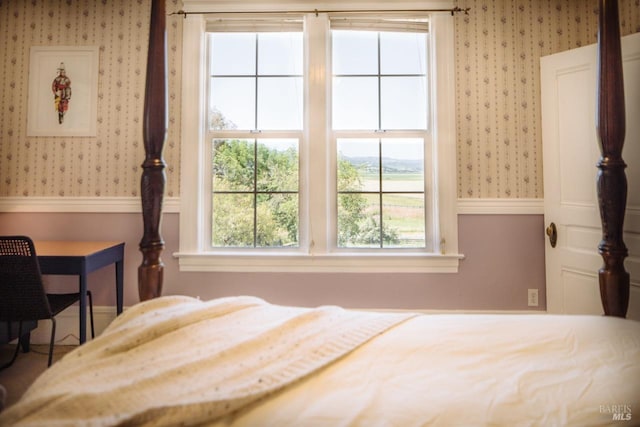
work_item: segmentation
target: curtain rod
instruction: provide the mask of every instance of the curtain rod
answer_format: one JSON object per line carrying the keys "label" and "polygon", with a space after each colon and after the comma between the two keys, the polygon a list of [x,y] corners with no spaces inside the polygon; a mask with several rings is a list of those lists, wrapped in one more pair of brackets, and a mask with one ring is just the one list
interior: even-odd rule
{"label": "curtain rod", "polygon": [[452,16],[456,13],[462,12],[467,15],[471,7],[463,8],[457,7],[446,9],[393,9],[371,10],[321,10],[317,9],[311,10],[281,11],[220,11],[198,12],[188,12],[181,10],[174,12],[168,15],[184,15],[185,19],[189,14],[305,14],[314,13],[317,17],[319,13],[371,13],[378,12],[382,13],[399,12],[450,12]]}

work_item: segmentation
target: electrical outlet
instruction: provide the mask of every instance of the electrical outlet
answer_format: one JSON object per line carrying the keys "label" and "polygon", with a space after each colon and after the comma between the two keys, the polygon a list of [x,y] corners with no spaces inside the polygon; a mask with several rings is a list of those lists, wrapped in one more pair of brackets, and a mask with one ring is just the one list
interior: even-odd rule
{"label": "electrical outlet", "polygon": [[538,289],[528,289],[528,306],[535,307],[539,306],[538,297]]}

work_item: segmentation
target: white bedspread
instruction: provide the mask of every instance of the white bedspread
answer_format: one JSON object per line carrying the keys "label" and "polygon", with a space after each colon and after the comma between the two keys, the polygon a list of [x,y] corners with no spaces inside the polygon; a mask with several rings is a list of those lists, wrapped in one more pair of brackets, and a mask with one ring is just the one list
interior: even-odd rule
{"label": "white bedspread", "polygon": [[362,346],[341,361],[298,383],[272,398],[218,424],[237,427],[252,426],[446,426],[573,426],[640,425],[640,322],[597,316],[519,315],[456,315],[425,315],[410,320]]}
{"label": "white bedspread", "polygon": [[347,311],[336,308],[308,309],[273,306],[253,298],[232,298],[203,303],[187,298],[166,297],[130,308],[99,337],[66,356],[37,380],[21,401],[0,415],[0,425],[130,425],[299,426],[569,426],[640,425],[640,322],[599,316],[513,315],[424,315],[408,317]]}
{"label": "white bedspread", "polygon": [[356,313],[332,306],[313,309],[277,306],[252,297],[234,297],[204,302],[188,297],[164,297],[136,305],[114,321],[99,338],[80,347],[63,358],[36,380],[19,402],[0,415],[0,425],[15,426],[67,426],[146,425],[152,426],[195,425],[216,419],[302,378],[338,358],[391,327],[413,316],[409,314]]}

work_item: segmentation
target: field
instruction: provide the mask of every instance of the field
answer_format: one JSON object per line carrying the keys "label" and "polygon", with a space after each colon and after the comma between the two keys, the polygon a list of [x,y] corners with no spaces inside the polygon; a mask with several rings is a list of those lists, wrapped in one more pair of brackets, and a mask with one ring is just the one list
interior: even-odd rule
{"label": "field", "polygon": [[[424,203],[425,199],[422,174],[414,173],[384,173],[382,187],[382,206],[383,224],[396,231],[401,241],[399,247],[423,247],[425,231]],[[368,192],[379,192],[379,177],[375,174],[363,174],[363,191]],[[366,197],[369,202],[369,213],[377,216],[379,205],[379,194],[368,193]],[[401,193],[407,191],[416,192],[411,194]]]}

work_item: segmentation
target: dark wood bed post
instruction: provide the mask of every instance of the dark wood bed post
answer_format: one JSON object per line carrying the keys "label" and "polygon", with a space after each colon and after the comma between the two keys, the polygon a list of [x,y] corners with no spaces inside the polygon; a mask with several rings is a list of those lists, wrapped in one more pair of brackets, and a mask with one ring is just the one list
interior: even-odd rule
{"label": "dark wood bed post", "polygon": [[143,121],[143,133],[145,153],[145,159],[142,165],[141,192],[144,233],[139,246],[144,258],[138,270],[138,285],[139,297],[141,301],[159,297],[162,291],[164,265],[161,259],[161,253],[164,248],[164,242],[159,232],[162,213],[162,203],[165,186],[165,165],[162,155],[163,147],[167,133],[167,104],[166,23],[165,0],[152,0],[151,10],[150,29]]}
{"label": "dark wood bed post", "polygon": [[627,195],[627,181],[625,173],[626,165],[621,157],[625,135],[625,111],[621,44],[617,0],[600,0],[598,42],[597,132],[601,153],[601,157],[598,166],[597,188],[602,224],[602,239],[599,245],[599,251],[604,261],[604,265],[599,271],[600,292],[605,315],[625,317],[628,309],[630,278],[624,267],[624,259],[629,255],[623,239],[623,227]]}

